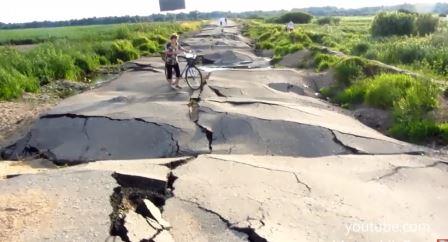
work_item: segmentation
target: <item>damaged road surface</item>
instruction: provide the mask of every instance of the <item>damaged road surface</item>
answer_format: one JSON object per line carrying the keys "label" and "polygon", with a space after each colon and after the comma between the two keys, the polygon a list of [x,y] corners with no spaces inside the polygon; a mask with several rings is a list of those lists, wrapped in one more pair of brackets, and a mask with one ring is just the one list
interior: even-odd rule
{"label": "damaged road surface", "polygon": [[[13,145],[1,148],[2,158],[16,161],[1,161],[0,194],[0,241],[114,241],[137,242],[144,241],[167,242],[249,241],[254,242],[277,241],[435,241],[447,235],[448,227],[448,166],[445,157],[433,157],[434,150],[390,138],[362,124],[347,112],[316,98],[321,76],[306,70],[269,68],[269,60],[255,55],[248,40],[240,35],[240,27],[230,24],[224,28],[211,24],[182,42],[204,56],[202,69],[212,73],[202,91],[191,92],[182,81],[183,90],[172,90],[164,79],[163,61],[153,58],[143,58],[127,64],[132,69],[122,73],[118,78],[95,89],[66,99],[39,119],[27,135]],[[39,163],[54,165],[43,170]],[[390,225],[398,229],[391,232]],[[28,163],[20,163],[26,157]],[[40,163],[32,162],[38,157]]]}
{"label": "damaged road surface", "polygon": [[[448,211],[444,208],[448,200],[447,186],[448,164],[434,159],[406,155],[384,156],[331,156],[323,158],[297,158],[273,156],[231,155],[206,155],[198,158],[175,170],[174,175],[178,178],[174,184],[175,199],[200,208],[203,212],[219,216],[233,231],[243,231],[251,235],[252,241],[402,241],[411,239],[413,241],[434,241],[445,233],[448,225],[445,220],[448,215]],[[420,225],[421,229],[390,232],[385,229],[381,232],[360,230],[359,226],[369,226],[387,224],[401,226],[407,224]],[[192,209],[188,211],[180,210],[172,220],[188,219],[196,213]],[[189,234],[176,233],[185,238],[198,232],[192,228]],[[169,216],[171,207],[164,213]],[[197,222],[191,222],[201,224],[200,218],[196,218]]]}
{"label": "damaged road surface", "polygon": [[[353,153],[378,154],[425,153],[426,149],[389,138],[368,127],[314,96],[317,77],[302,71],[264,68],[248,69],[222,69],[229,66],[242,68],[264,67],[258,64],[261,58],[244,58],[237,54],[243,51],[255,56],[246,39],[239,34],[239,27],[230,25],[224,28],[209,26],[184,42],[204,55],[204,59],[209,59],[212,67],[217,66],[219,70],[208,67],[213,73],[201,92],[192,93],[190,89],[172,90],[164,79],[161,60],[150,58],[132,62],[139,68],[127,71],[114,80],[95,89],[67,99],[39,119],[25,138],[2,150],[2,158],[16,160],[28,157],[39,157],[51,160],[58,164],[76,164],[99,160],[158,158],[212,153],[227,154],[246,154],[314,157]],[[222,56],[223,51],[231,54]],[[211,48],[217,44],[220,48]]]}
{"label": "damaged road surface", "polygon": [[61,164],[74,164],[97,160],[172,157],[205,153],[209,153],[209,142],[205,134],[195,123],[191,122],[188,106],[191,94],[187,91],[174,91],[168,86],[161,73],[147,72],[125,72],[117,79],[99,88],[67,99],[40,119],[34,126],[26,137],[4,151],[3,155],[11,159],[16,159],[26,156],[39,155]]}

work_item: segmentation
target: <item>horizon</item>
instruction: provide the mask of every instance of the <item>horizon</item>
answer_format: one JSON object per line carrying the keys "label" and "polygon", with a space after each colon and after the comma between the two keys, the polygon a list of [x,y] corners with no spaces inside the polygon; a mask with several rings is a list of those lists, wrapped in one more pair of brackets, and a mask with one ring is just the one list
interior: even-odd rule
{"label": "horizon", "polygon": [[[79,0],[75,2],[54,2],[50,0],[33,1],[27,0],[17,0],[15,1],[6,3],[4,7],[0,9],[0,22],[5,23],[23,23],[37,21],[61,21],[77,19],[100,17],[127,16],[146,16],[159,13],[159,0],[132,0],[134,4],[123,5],[121,1],[115,0],[98,0],[93,2],[86,0]],[[390,6],[402,4],[416,4],[429,5],[439,3],[448,3],[448,0],[436,0],[432,1],[412,0],[402,1],[404,0],[363,0],[357,1],[343,0],[339,1],[333,0],[322,0],[319,4],[315,4],[312,0],[305,0],[291,4],[290,0],[261,0],[257,1],[255,9],[252,3],[248,1],[242,2],[238,0],[228,0],[224,2],[206,3],[200,0],[186,0],[186,9],[179,11],[172,11],[169,13],[176,13],[196,11],[204,12],[221,11],[241,12],[252,11],[289,10],[296,8],[321,7],[335,7],[348,9],[370,7]],[[21,12],[20,17],[13,13]],[[26,5],[26,10],[22,7]]]}

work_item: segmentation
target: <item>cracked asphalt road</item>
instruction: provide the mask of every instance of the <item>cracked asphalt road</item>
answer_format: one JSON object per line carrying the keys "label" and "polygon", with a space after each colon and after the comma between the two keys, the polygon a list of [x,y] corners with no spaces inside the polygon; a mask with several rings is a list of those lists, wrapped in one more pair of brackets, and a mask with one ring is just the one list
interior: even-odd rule
{"label": "cracked asphalt road", "polygon": [[[240,35],[239,26],[221,27],[210,25],[183,42],[204,55],[208,65],[202,68],[213,73],[201,93],[192,93],[186,87],[179,91],[170,89],[164,80],[161,60],[146,57],[135,62],[144,68],[126,71],[116,79],[95,89],[67,99],[39,119],[26,137],[15,144],[2,150],[2,157],[9,159],[37,157],[48,159],[59,165],[77,165],[55,169],[48,169],[22,174],[8,162],[4,163],[9,173],[1,175],[11,179],[0,180],[1,200],[8,206],[0,205],[0,240],[15,241],[280,241],[431,241],[448,236],[448,209],[448,163],[441,158],[432,157],[430,149],[392,139],[362,124],[351,116],[315,97],[317,77],[312,72],[268,68],[268,60],[255,56],[250,48],[250,41]],[[377,231],[380,225],[397,226],[397,231]],[[34,207],[24,201],[33,195],[37,202]],[[409,231],[403,225],[421,225],[420,229]],[[25,221],[34,221],[32,226]]]}

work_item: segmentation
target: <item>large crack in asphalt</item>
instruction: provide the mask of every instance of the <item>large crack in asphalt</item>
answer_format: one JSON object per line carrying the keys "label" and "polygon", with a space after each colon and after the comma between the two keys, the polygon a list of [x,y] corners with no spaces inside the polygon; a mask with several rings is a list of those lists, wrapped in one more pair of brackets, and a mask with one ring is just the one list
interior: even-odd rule
{"label": "large crack in asphalt", "polygon": [[422,169],[433,168],[437,166],[438,165],[444,165],[448,166],[448,162],[442,161],[437,161],[430,164],[423,166],[413,166],[415,167],[409,166],[395,166],[391,164],[391,165],[393,168],[388,172],[382,175],[370,180],[371,181],[379,181],[384,179],[389,178],[393,176],[398,174],[400,171],[408,169]]}
{"label": "large crack in asphalt", "polygon": [[357,155],[366,154],[368,153],[364,153],[355,148],[348,145],[347,145],[338,139],[336,135],[333,130],[328,129],[331,133],[333,136],[333,141],[343,147],[347,150],[354,154],[359,154]]}
{"label": "large crack in asphalt", "polygon": [[295,172],[289,171],[287,170],[270,168],[262,166],[258,166],[253,164],[249,164],[247,163],[234,160],[230,159],[226,159],[218,157],[213,156],[212,159],[221,160],[221,161],[230,162],[242,165],[249,166],[254,168],[267,170],[269,171],[286,173],[290,174],[294,176],[298,184],[303,185],[310,194],[312,192],[312,188],[307,184],[300,179],[298,174]]}
{"label": "large crack in asphalt", "polygon": [[[205,212],[210,213],[216,216],[231,230],[242,233],[247,235],[248,237],[247,239],[251,242],[267,242],[267,239],[264,238],[256,233],[255,229],[259,229],[260,227],[256,228],[248,227],[238,227],[233,224],[228,220],[218,213],[212,210],[206,208],[202,206],[198,203],[184,199],[180,198],[177,198],[180,200],[194,205],[198,208]],[[262,219],[258,220],[264,227],[264,223]],[[248,217],[248,223],[250,219]]]}
{"label": "large crack in asphalt", "polygon": [[[335,136],[330,129],[318,126],[282,120],[273,120],[250,116],[244,114],[224,112],[214,110],[208,107],[201,107],[200,113],[215,114],[222,114],[223,116],[219,118],[211,124],[206,124],[208,125],[217,126],[212,128],[216,134],[213,140],[215,143],[228,145],[231,137],[226,137],[224,129],[232,128],[236,124],[232,123],[235,122],[239,124],[244,123],[249,124],[245,126],[249,127],[261,125],[261,127],[266,127],[269,131],[273,130],[269,127],[288,127],[289,131],[296,130],[296,131],[300,130],[302,132],[294,133],[295,137],[302,137],[302,145],[310,144],[305,141],[311,135],[319,135],[323,133],[327,136],[327,145],[323,151],[321,152],[306,150],[297,151],[290,150],[286,153],[272,153],[279,155],[288,155],[313,157],[329,155],[338,155],[359,153],[351,147],[341,143],[339,140],[335,140]],[[270,154],[268,148],[270,144],[270,140],[259,136],[263,133],[255,132],[251,132],[252,136],[257,136],[257,138],[252,137],[248,140],[254,139],[256,141],[266,142],[257,144],[261,145],[266,145],[265,150],[266,154]],[[205,125],[199,118],[198,125]],[[221,124],[226,126],[223,128],[219,128]],[[315,137],[321,139],[324,137]],[[242,127],[234,127],[238,129]],[[296,143],[295,147],[299,147]],[[291,135],[293,134],[289,133],[287,134]],[[299,135],[304,135],[303,137]]]}
{"label": "large crack in asphalt", "polygon": [[[163,181],[146,177],[142,177],[134,175],[123,174],[116,172],[112,175],[119,186],[114,188],[110,198],[110,203],[112,207],[112,212],[109,217],[111,222],[110,231],[110,236],[117,236],[126,242],[131,242],[130,234],[134,234],[136,228],[127,223],[127,216],[134,211],[148,221],[148,226],[153,226],[156,231],[152,234],[148,234],[148,238],[143,241],[153,241],[165,230],[169,232],[169,227],[155,226],[153,222],[157,220],[145,204],[145,200],[153,203],[161,211],[163,211],[163,207],[168,199],[173,198],[192,204],[202,211],[215,215],[224,223],[229,230],[245,234],[249,242],[266,242],[267,240],[258,234],[256,230],[264,226],[264,214],[260,219],[252,218],[247,218],[248,227],[241,227],[234,224],[217,212],[202,206],[198,203],[181,198],[175,196],[174,191],[175,188],[174,183],[179,178],[174,175],[174,170],[196,159],[196,157],[190,157],[182,159],[176,160],[161,165],[169,168],[171,171],[168,175],[167,180]],[[258,227],[253,227],[253,224],[258,224]]]}
{"label": "large crack in asphalt", "polygon": [[[165,166],[171,168],[171,172],[169,173],[168,182],[168,187],[171,191],[171,195],[181,201],[189,203],[194,205],[205,212],[210,213],[216,216],[231,230],[242,233],[247,235],[249,242],[267,242],[267,240],[261,236],[256,233],[255,229],[259,229],[260,228],[244,227],[238,227],[233,224],[228,220],[224,218],[221,214],[212,210],[206,208],[202,206],[198,203],[181,198],[177,197],[174,193],[175,187],[175,181],[179,178],[174,175],[174,170],[181,166],[185,165],[189,162],[197,158],[195,156],[190,158],[184,159],[165,164]],[[262,217],[259,222],[264,226],[264,222]]]}
{"label": "large crack in asphalt", "polygon": [[127,121],[134,120],[136,121],[155,125],[160,127],[167,126],[180,131],[181,133],[182,131],[183,130],[177,127],[166,123],[154,122],[148,121],[142,118],[121,118],[123,119],[117,118],[113,118],[108,116],[94,115],[90,116],[79,114],[68,113],[64,113],[62,114],[48,114],[41,117],[40,119],[48,119],[65,117],[72,118],[92,119],[93,118],[104,118],[113,121]]}
{"label": "large crack in asphalt", "polygon": [[[151,136],[166,138],[165,145],[156,152],[157,147],[152,147],[151,150],[141,150],[141,153],[135,153],[131,156],[139,156],[154,154],[159,157],[169,156],[173,157],[185,155],[198,155],[189,149],[183,150],[182,151],[177,137],[186,131],[169,124],[154,122],[150,122],[140,118],[126,119],[117,119],[101,116],[89,116],[73,114],[58,114],[42,116],[37,125],[44,130],[52,128],[56,120],[66,118],[74,123],[66,123],[65,126],[74,130],[64,134],[77,143],[76,147],[63,146],[65,142],[59,141],[54,141],[53,137],[55,134],[50,133],[43,138],[39,136],[39,130],[35,131],[31,131],[20,141],[1,150],[1,155],[3,159],[19,160],[23,158],[43,158],[51,161],[57,165],[77,165],[102,159],[107,159],[113,155],[116,158],[122,159],[127,157],[132,150],[125,152],[119,149],[113,153],[107,149],[119,146],[116,142],[105,140],[106,144],[98,142],[99,135],[106,134],[107,137],[116,139],[117,134],[126,133],[126,127],[144,131],[149,135],[143,136],[138,140],[142,142],[139,147],[143,148],[146,147],[145,141],[154,142],[157,140]],[[116,133],[115,136],[108,132],[106,127],[113,128]],[[68,156],[61,152],[61,147],[67,148]],[[155,128],[149,129],[145,128],[150,124]],[[132,148],[133,144],[128,142],[128,146]],[[68,120],[62,120],[58,123],[62,123]],[[103,123],[107,121],[111,121],[111,123]],[[78,134],[75,130],[79,129]],[[51,147],[52,142],[55,146]],[[90,124],[90,128],[86,127]]]}
{"label": "large crack in asphalt", "polygon": [[149,222],[146,226],[155,230],[154,234],[148,234],[144,241],[153,241],[162,231],[167,229],[162,226],[158,226],[154,224],[157,219],[147,207],[145,203],[145,200],[150,202],[159,209],[163,208],[168,195],[166,188],[166,182],[159,180],[146,177],[142,177],[118,173],[114,173],[113,176],[119,185],[118,187],[114,188],[112,195],[110,197],[110,201],[113,211],[109,216],[111,221],[110,234],[112,236],[117,236],[126,242],[133,242],[130,238],[130,233],[135,233],[134,229],[140,229],[127,224],[127,215],[134,212]]}

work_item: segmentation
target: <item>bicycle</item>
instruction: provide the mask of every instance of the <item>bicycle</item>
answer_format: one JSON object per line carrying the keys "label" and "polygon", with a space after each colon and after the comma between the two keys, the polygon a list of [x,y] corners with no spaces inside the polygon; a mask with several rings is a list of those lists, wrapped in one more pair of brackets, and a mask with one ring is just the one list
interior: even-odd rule
{"label": "bicycle", "polygon": [[[199,59],[197,55],[193,52],[189,52],[182,56],[178,56],[179,59],[183,59],[187,62],[186,66],[181,73],[181,77],[185,80],[187,84],[193,91],[198,90],[202,88],[204,84],[203,77],[202,73],[196,65]],[[167,71],[165,67],[165,76],[167,76]],[[164,55],[162,55],[162,59],[165,61]]]}

